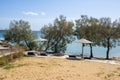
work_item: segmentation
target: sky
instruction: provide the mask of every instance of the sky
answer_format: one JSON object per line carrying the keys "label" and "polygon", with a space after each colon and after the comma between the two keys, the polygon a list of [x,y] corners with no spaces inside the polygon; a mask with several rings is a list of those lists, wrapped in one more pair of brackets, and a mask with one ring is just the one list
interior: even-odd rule
{"label": "sky", "polygon": [[28,21],[31,26],[31,29],[39,31],[43,26],[49,24],[49,23],[53,23],[54,19],[59,17],[59,15],[65,15],[68,21],[73,21],[80,18],[81,15],[88,15],[89,17],[91,16],[97,18],[106,17],[110,17],[112,20],[117,19],[120,17],[120,0],[0,0],[0,29],[8,29],[9,27],[10,22],[14,20],[21,20]]}

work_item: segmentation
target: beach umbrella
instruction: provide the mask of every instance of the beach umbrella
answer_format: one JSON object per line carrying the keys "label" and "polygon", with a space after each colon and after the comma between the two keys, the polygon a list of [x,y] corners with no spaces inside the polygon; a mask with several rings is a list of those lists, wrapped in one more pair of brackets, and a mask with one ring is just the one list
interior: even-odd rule
{"label": "beach umbrella", "polygon": [[0,45],[1,44],[4,42],[0,41]]}
{"label": "beach umbrella", "polygon": [[90,41],[83,38],[81,39],[73,41],[77,43],[82,43],[82,58],[84,58],[83,54],[84,52],[84,44],[88,43],[89,44],[94,43]]}
{"label": "beach umbrella", "polygon": [[0,38],[0,41],[4,41],[5,39],[4,38]]}
{"label": "beach umbrella", "polygon": [[4,43],[1,41],[0,39],[0,43]]}
{"label": "beach umbrella", "polygon": [[[41,42],[46,42],[47,40],[48,39],[39,38],[32,41],[34,42],[38,42],[38,44],[39,46]],[[39,42],[40,42],[40,43],[39,44]]]}
{"label": "beach umbrella", "polygon": [[43,41],[47,41],[47,39],[39,38],[32,41],[37,42],[39,41],[42,42]]}

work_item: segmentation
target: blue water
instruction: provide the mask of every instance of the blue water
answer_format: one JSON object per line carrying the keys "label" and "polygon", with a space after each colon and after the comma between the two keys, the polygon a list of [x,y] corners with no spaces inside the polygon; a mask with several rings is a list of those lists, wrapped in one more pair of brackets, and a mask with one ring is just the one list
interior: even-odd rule
{"label": "blue water", "polygon": [[[75,42],[68,44],[67,45],[67,51],[66,49],[65,53],[70,54],[81,54],[82,50],[82,44],[78,43],[73,43]],[[105,48],[97,46],[93,46],[93,55],[97,57],[106,57],[106,52],[107,48]],[[116,47],[111,49],[110,52],[110,57],[119,56],[120,56],[120,46],[116,46]],[[84,49],[84,55],[89,55],[90,51],[90,50],[89,46],[85,46]],[[4,36],[2,32],[0,32],[0,38],[4,38]],[[37,34],[40,38],[41,34],[40,31],[39,33],[38,31]]]}
{"label": "blue water", "polygon": [[[72,43],[67,45],[67,48],[66,53],[73,54],[81,54],[82,52],[82,44],[78,43],[73,43],[75,42]],[[107,48],[105,48],[97,46],[93,46],[93,55],[97,57],[106,57],[106,52]],[[116,47],[111,49],[110,52],[110,57],[119,56],[120,56],[120,46],[118,46]],[[88,55],[87,56],[90,54],[90,50],[89,46],[85,46],[84,49],[84,55]]]}
{"label": "blue water", "polygon": [[4,33],[2,32],[0,32],[0,38],[3,38],[4,37]]}

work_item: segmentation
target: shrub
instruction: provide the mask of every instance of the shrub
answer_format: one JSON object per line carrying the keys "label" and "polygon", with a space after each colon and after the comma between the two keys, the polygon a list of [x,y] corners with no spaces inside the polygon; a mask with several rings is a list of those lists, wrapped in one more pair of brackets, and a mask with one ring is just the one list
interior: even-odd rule
{"label": "shrub", "polygon": [[1,57],[0,60],[0,66],[4,66],[8,64],[8,63],[17,59],[18,58],[20,58],[24,56],[23,52],[18,52],[5,56]]}
{"label": "shrub", "polygon": [[3,66],[7,64],[10,60],[10,56],[3,56],[5,57],[1,57],[0,60],[0,66]]}
{"label": "shrub", "polygon": [[15,67],[14,66],[13,64],[8,64],[3,68],[8,70]]}
{"label": "shrub", "polygon": [[25,46],[21,46],[17,44],[13,46],[12,49],[13,52],[22,52],[26,50],[26,47]]}

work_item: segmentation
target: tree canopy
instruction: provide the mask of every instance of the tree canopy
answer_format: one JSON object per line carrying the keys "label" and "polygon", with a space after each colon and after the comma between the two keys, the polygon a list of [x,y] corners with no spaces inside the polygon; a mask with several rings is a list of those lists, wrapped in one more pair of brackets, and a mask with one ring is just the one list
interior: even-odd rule
{"label": "tree canopy", "polygon": [[96,43],[99,39],[98,34],[97,36],[96,31],[98,24],[98,19],[91,17],[86,16],[88,15],[81,15],[81,18],[76,20],[75,19],[76,24],[76,28],[75,32],[77,35],[78,39],[83,38],[87,39],[94,42],[93,44],[89,44],[90,48],[90,58],[94,57],[93,56],[92,45],[96,45],[98,43]]}
{"label": "tree canopy", "polygon": [[35,43],[31,41],[34,41],[32,40],[38,37],[33,33],[32,32],[30,28],[30,26],[28,22],[21,20],[18,21],[14,20],[15,21],[11,21],[8,31],[7,29],[5,35],[5,40],[6,40],[13,43],[22,44],[26,45],[31,51],[33,45],[35,45]]}
{"label": "tree canopy", "polygon": [[114,47],[118,44],[118,40],[120,39],[120,21],[118,20],[116,20],[112,22],[110,18],[101,18],[99,21],[99,26],[98,33],[99,33],[101,38],[100,42],[100,46],[101,45],[106,48],[107,48],[106,55],[106,59],[109,59],[109,53],[110,49]]}
{"label": "tree canopy", "polygon": [[73,22],[67,21],[66,18],[66,16],[65,18],[62,14],[60,17],[55,19],[53,24],[45,25],[41,30],[41,31],[44,36],[44,38],[48,39],[47,46],[47,50],[49,48],[50,49],[54,52],[56,53],[60,52],[64,52],[66,49],[67,42],[68,43],[72,42],[71,41],[71,36],[73,32],[73,26],[74,26]]}
{"label": "tree canopy", "polygon": [[[66,45],[72,41],[73,39],[73,35],[76,34],[78,39],[83,38],[87,39],[93,42],[93,44],[89,44],[90,48],[90,58],[94,57],[93,56],[93,47],[91,46],[102,46],[106,48],[107,48],[106,55],[106,59],[109,59],[109,53],[110,49],[114,47],[118,44],[120,44],[120,19],[112,21],[111,20],[108,16],[108,18],[103,18],[105,17],[98,19],[93,17],[89,17],[86,15],[81,15],[81,17],[80,18],[75,20],[75,29],[74,27],[74,23],[71,21],[67,21],[66,17],[62,15],[60,15],[59,18],[56,18],[53,23],[47,24],[49,25],[44,25],[41,29],[42,37],[48,40],[45,44],[46,44],[45,47],[46,49],[44,50],[51,50],[56,53],[63,52],[65,52],[66,48]],[[37,37],[37,35],[33,33],[28,22],[21,20],[17,21],[15,20],[10,23],[9,29],[6,30],[5,36],[5,40],[15,43],[22,45],[20,44],[22,44],[27,46],[29,50],[35,49],[36,45],[37,46],[35,42],[34,41]]]}
{"label": "tree canopy", "polygon": [[[106,49],[107,47],[106,55],[106,59],[109,59],[109,52],[111,48],[116,46],[118,43],[120,39],[120,20],[116,20],[112,22],[110,18],[104,18],[96,19],[98,18],[89,17],[86,15],[81,15],[81,18],[76,20],[76,29],[75,33],[77,34],[78,39],[80,38],[84,38],[90,40],[94,42],[92,45],[96,45],[105,47]],[[89,46],[90,44],[90,57],[93,57],[92,47],[90,43]]]}

